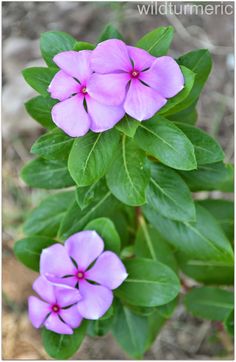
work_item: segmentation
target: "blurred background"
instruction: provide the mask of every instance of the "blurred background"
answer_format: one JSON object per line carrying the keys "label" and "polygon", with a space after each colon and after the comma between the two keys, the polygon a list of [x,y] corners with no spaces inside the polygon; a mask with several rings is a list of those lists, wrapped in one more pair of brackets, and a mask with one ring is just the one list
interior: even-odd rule
{"label": "blurred background", "polygon": [[[175,27],[175,36],[171,48],[170,55],[177,57],[181,54],[197,48],[209,48],[213,58],[214,67],[208,82],[198,103],[198,125],[218,139],[225,151],[227,162],[233,161],[233,117],[234,103],[233,98],[234,38],[234,16],[217,14],[213,15],[169,15],[140,15],[135,2],[72,2],[68,1],[48,2],[2,2],[3,46],[3,90],[2,94],[3,144],[3,351],[3,359],[49,359],[42,346],[39,332],[32,327],[27,317],[27,299],[31,292],[31,285],[37,274],[27,269],[14,258],[13,251],[14,241],[22,237],[22,224],[27,214],[47,193],[42,190],[32,190],[19,179],[19,170],[31,157],[29,152],[33,141],[45,131],[29,117],[24,109],[24,102],[36,94],[24,81],[21,72],[24,67],[45,65],[40,56],[39,43],[40,33],[49,30],[66,31],[79,40],[95,43],[99,34],[107,23],[117,26],[128,42],[134,44],[145,33],[157,27],[171,25]],[[181,360],[192,359],[233,359],[233,343],[219,324],[198,320],[186,314],[182,305],[176,311],[173,318],[165,326],[150,351],[146,353],[145,359]],[[86,338],[79,352],[73,359],[129,359],[110,335],[100,338]],[[214,192],[212,197],[220,197],[219,193]],[[196,2],[205,6],[208,2]],[[158,6],[164,3],[158,1]]]}

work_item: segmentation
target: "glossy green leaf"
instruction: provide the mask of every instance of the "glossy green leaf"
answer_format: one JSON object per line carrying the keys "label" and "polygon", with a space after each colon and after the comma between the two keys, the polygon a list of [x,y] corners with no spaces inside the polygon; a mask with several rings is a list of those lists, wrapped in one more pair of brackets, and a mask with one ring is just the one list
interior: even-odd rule
{"label": "glossy green leaf", "polygon": [[119,39],[123,40],[123,38],[119,31],[111,24],[108,24],[104,29],[99,37],[98,43],[99,43],[106,40],[111,39]]}
{"label": "glossy green leaf", "polygon": [[224,321],[224,325],[228,333],[232,336],[234,336],[234,310],[232,310]]}
{"label": "glossy green leaf", "polygon": [[56,236],[59,228],[60,223],[63,217],[67,210],[73,202],[75,198],[75,192],[61,192],[50,196],[45,199],[29,214],[23,227],[26,235],[42,235],[50,237]]}
{"label": "glossy green leaf", "polygon": [[35,271],[39,271],[39,266],[40,256],[43,249],[48,247],[54,244],[56,241],[53,240],[49,238],[42,236],[31,236],[17,241],[14,245],[14,252],[17,258],[26,266],[31,269]]}
{"label": "glossy green leaf", "polygon": [[44,347],[47,353],[53,358],[57,360],[64,360],[69,358],[74,355],[79,348],[85,336],[86,332],[87,325],[87,321],[84,320],[78,328],[74,329],[74,333],[71,335],[64,335],[58,334],[44,328],[43,327],[42,334],[42,339]]}
{"label": "glossy green leaf", "polygon": [[127,303],[139,306],[150,307],[166,304],[176,297],[180,290],[179,280],[175,273],[167,266],[154,260],[139,258],[123,261],[127,269],[128,277],[120,287],[115,292],[116,295],[121,298]]}
{"label": "glossy green leaf", "polygon": [[[210,52],[206,49],[197,50],[191,51],[185,54],[178,59],[178,63],[186,67],[191,70],[196,74],[194,84],[190,93],[186,99],[182,103],[178,104],[178,110],[187,108],[190,105],[197,100],[210,73],[212,66],[212,62]],[[174,107],[172,110],[173,114],[176,111]]]}
{"label": "glossy green leaf", "polygon": [[147,51],[154,56],[157,57],[167,54],[170,45],[173,37],[173,33],[174,31],[173,27],[169,26],[167,27],[161,27],[157,28],[146,34],[137,42],[136,46],[143,49]]}
{"label": "glossy green leaf", "polygon": [[99,319],[97,320],[93,320],[89,321],[87,332],[87,334],[91,337],[95,337],[99,336],[100,337],[106,335],[111,329],[113,322],[113,317],[103,320]]}
{"label": "glossy green leaf", "polygon": [[178,264],[183,273],[195,280],[201,283],[208,285],[232,285],[234,282],[234,267],[233,265],[223,261],[206,260],[202,260],[192,257],[186,257],[183,253],[179,252],[176,256],[178,261]]}
{"label": "glossy green leaf", "polygon": [[195,316],[201,318],[212,320],[222,321],[228,316],[234,305],[234,297],[233,292],[227,291],[223,289],[210,287],[201,287],[199,288],[195,288],[186,294],[184,301],[186,307],[189,312]]}
{"label": "glossy green leaf", "polygon": [[73,50],[77,51],[86,50],[93,50],[95,47],[96,46],[92,44],[87,42],[83,42],[79,41],[80,42],[76,42],[73,48]]}
{"label": "glossy green leaf", "polygon": [[27,68],[22,71],[23,76],[26,82],[34,89],[43,96],[47,96],[49,95],[48,91],[48,87],[51,82],[51,81],[54,76],[58,71],[58,69],[56,68],[33,67],[32,67],[31,68]]}
{"label": "glossy green leaf", "polygon": [[112,251],[118,254],[119,254],[120,250],[120,245],[121,241],[114,224],[110,219],[103,217],[95,219],[89,222],[84,229],[87,230],[94,230],[100,235],[103,240],[105,245],[105,249],[108,250]]}
{"label": "glossy green leaf", "polygon": [[181,177],[173,170],[161,164],[153,163],[151,165],[151,177],[149,186],[147,190],[147,202],[154,210],[158,211],[161,215],[174,220],[185,221],[195,221],[195,210],[194,203],[190,191],[188,187]]}
{"label": "glossy green leaf", "polygon": [[142,207],[144,213],[148,220],[160,233],[163,237],[179,251],[190,257],[202,260],[211,260],[225,262],[229,265],[233,265],[233,252],[230,243],[215,219],[207,210],[197,204],[196,205],[196,222],[181,222],[175,221],[165,218],[148,206]]}
{"label": "glossy green leaf", "polygon": [[176,126],[181,129],[188,138],[189,138],[193,145],[198,166],[199,165],[208,164],[223,161],[224,157],[224,153],[221,147],[218,142],[205,132],[198,128],[185,124],[175,122]]}
{"label": "glossy green leaf", "polygon": [[196,105],[197,101],[195,101],[188,107],[184,109],[183,110],[173,114],[166,114],[165,117],[169,119],[171,121],[185,123],[192,125],[195,125],[197,121],[198,113],[197,115]]}
{"label": "glossy green leaf", "polygon": [[101,133],[96,133],[88,132],[85,136],[77,138],[74,143],[69,156],[68,165],[69,171],[72,177],[78,186],[86,186],[90,185],[104,176],[108,169],[115,155],[118,146],[119,140],[119,133],[114,129]]}
{"label": "glossy green leaf", "polygon": [[197,170],[195,170],[188,172],[180,172],[180,174],[184,179],[188,185],[191,191],[202,191],[207,190],[205,191],[217,190],[225,192],[234,192],[234,178],[233,180],[234,174],[233,165],[229,164],[225,164],[221,162],[216,163],[204,165],[200,165]]}
{"label": "glossy green leaf", "polygon": [[21,171],[21,177],[27,185],[37,188],[52,189],[58,189],[73,186],[74,182],[69,173],[67,167],[66,163],[63,161],[51,160],[47,160],[42,158],[38,158],[29,162],[25,165]]}
{"label": "glossy green leaf", "polygon": [[203,200],[199,200],[198,203],[208,210],[216,219],[222,228],[229,240],[233,242],[234,234],[234,202],[229,200],[217,199],[207,199]]}
{"label": "glossy green leaf", "polygon": [[137,130],[134,138],[139,147],[168,166],[174,168],[174,169],[189,170],[195,169],[197,166],[192,143],[190,141],[181,130],[174,125],[173,122],[169,121],[163,117],[157,116],[153,116],[149,121],[141,123]]}
{"label": "glossy green leaf", "polygon": [[119,304],[117,308],[117,312],[115,316],[114,321],[112,328],[112,333],[113,335],[121,346],[128,354],[134,358],[141,358],[146,348],[146,341],[148,333],[148,322],[147,318],[136,314],[127,307],[121,304]]}
{"label": "glossy green leaf", "polygon": [[25,107],[30,116],[38,122],[44,127],[50,129],[52,129],[56,127],[52,120],[51,114],[51,110],[53,106],[57,103],[57,100],[55,100],[49,97],[38,96],[31,99],[25,103]]}
{"label": "glossy green leaf", "polygon": [[31,149],[31,152],[40,156],[47,159],[58,160],[67,160],[68,156],[74,141],[75,140],[64,133],[64,132],[57,128],[43,135],[34,143]]}
{"label": "glossy green leaf", "polygon": [[70,35],[64,32],[50,31],[49,32],[45,32],[41,34],[40,41],[40,46],[42,55],[45,61],[48,65],[49,66],[56,66],[54,62],[53,61],[53,57],[57,54],[64,51],[71,50],[72,50],[77,41]]}
{"label": "glossy green leaf", "polygon": [[189,94],[193,86],[195,77],[195,73],[194,73],[189,69],[183,66],[180,66],[182,74],[183,74],[184,78],[184,88],[175,96],[169,99],[165,106],[161,108],[159,112],[157,112],[161,115],[172,114],[172,110],[174,106],[174,114],[183,108],[178,109],[178,104],[182,102]]}
{"label": "glossy green leaf", "polygon": [[111,167],[106,177],[108,186],[111,191],[119,200],[128,205],[135,206],[141,205],[145,203],[146,199],[146,195],[145,195],[149,180],[150,176],[148,165],[146,161],[145,153],[137,147],[134,141],[127,137],[123,135],[121,146],[117,151],[116,157],[113,162]]}
{"label": "glossy green leaf", "polygon": [[117,122],[116,129],[117,129],[124,134],[129,137],[133,138],[138,127],[140,123],[141,122],[139,122],[126,114],[122,120],[118,123]]}
{"label": "glossy green leaf", "polygon": [[135,254],[139,257],[149,258],[160,262],[167,265],[176,272],[177,270],[177,263],[175,259],[174,255],[170,247],[160,234],[159,235],[158,231],[151,226],[146,224],[145,220],[142,218],[140,218],[140,226],[138,230],[135,242]]}
{"label": "glossy green leaf", "polygon": [[93,184],[88,186],[80,187],[79,186],[76,190],[76,200],[78,204],[81,209],[82,210],[91,204],[100,193],[108,191],[107,190],[107,188],[106,183],[104,177]]}

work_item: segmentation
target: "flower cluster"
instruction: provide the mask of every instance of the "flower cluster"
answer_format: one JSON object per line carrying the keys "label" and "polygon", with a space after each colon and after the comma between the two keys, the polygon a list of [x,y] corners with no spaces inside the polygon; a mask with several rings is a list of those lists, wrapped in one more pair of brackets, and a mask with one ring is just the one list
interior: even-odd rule
{"label": "flower cluster", "polygon": [[77,233],[68,238],[64,245],[57,243],[43,250],[40,260],[40,275],[33,284],[33,290],[43,299],[41,300],[33,295],[29,299],[29,316],[34,327],[38,328],[43,325],[48,329],[60,334],[73,334],[73,328],[78,328],[83,318],[94,320],[98,319],[103,316],[110,307],[113,300],[113,295],[112,290],[120,286],[127,277],[127,273],[123,264],[117,255],[110,251],[104,251],[104,243],[100,236],[94,231],[87,230]]}
{"label": "flower cluster", "polygon": [[184,85],[184,78],[179,66],[174,59],[168,56],[154,57],[142,49],[126,45],[122,40],[111,39],[100,43],[94,50],[67,51],[57,54],[53,59],[60,69],[53,78],[48,89],[52,98],[60,100],[52,109],[52,118],[55,124],[71,137],[77,137],[85,135],[89,129],[95,132],[103,132],[113,127],[126,113],[137,120],[142,121],[150,118],[161,108],[165,105],[168,99],[174,96],[182,90]]}

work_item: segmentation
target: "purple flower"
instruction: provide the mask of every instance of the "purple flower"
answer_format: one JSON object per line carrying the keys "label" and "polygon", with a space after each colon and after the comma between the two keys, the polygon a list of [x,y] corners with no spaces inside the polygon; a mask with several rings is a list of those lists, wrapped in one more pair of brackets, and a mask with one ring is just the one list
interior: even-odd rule
{"label": "purple flower", "polygon": [[76,289],[68,286],[54,286],[45,279],[44,277],[40,276],[35,281],[33,285],[34,290],[44,301],[34,296],[30,296],[28,301],[29,309],[29,317],[34,327],[38,328],[44,325],[48,329],[60,334],[73,334],[73,328],[77,328],[80,324],[82,320],[82,317],[79,313],[76,304],[81,298],[80,292]]}
{"label": "purple flower", "polygon": [[51,97],[60,100],[52,109],[52,119],[55,124],[71,137],[77,137],[82,136],[87,133],[89,129],[95,132],[103,132],[113,127],[124,115],[124,111],[122,106],[116,106],[106,105],[97,100],[91,95],[88,87],[92,74],[92,70],[90,66],[90,60],[92,52],[88,50],[78,51],[67,51],[57,54],[53,59],[61,70],[55,75],[50,84],[48,90],[51,94]]}
{"label": "purple flower", "polygon": [[81,299],[77,305],[78,314],[87,319],[98,319],[108,310],[112,303],[113,299],[113,295],[112,290],[118,287],[126,279],[127,275],[125,267],[119,258],[115,253],[108,251],[104,251],[104,242],[96,232],[88,230],[76,233],[67,239],[64,246],[60,244],[55,244],[50,247],[43,250],[40,261],[40,272],[52,283],[56,285],[64,284],[74,287],[78,287],[81,295]]}
{"label": "purple flower", "polygon": [[145,51],[136,47],[128,46],[121,40],[111,39],[100,43],[93,51],[91,58],[91,66],[95,73],[91,79],[88,88],[90,95],[98,101],[104,104],[116,106],[123,103],[125,112],[134,118],[140,121],[145,120],[151,117],[161,108],[166,104],[168,98],[173,97],[183,89],[184,83],[184,78],[180,68],[173,58],[166,56],[155,58]]}

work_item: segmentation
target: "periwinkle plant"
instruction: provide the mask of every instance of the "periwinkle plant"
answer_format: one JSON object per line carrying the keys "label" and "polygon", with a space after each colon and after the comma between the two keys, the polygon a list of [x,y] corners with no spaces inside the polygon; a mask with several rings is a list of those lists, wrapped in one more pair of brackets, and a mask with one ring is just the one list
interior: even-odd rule
{"label": "periwinkle plant", "polygon": [[[78,41],[68,34],[60,32],[42,33],[41,42],[42,55],[48,67],[27,68],[23,72],[24,78],[40,95],[26,102],[27,112],[48,131],[33,144],[31,152],[38,156],[23,168],[21,176],[28,186],[52,190],[71,188],[50,195],[39,204],[26,219],[24,226],[25,238],[16,242],[14,252],[20,261],[41,274],[32,286],[41,298],[30,296],[29,301],[29,316],[34,326],[42,329],[42,338],[46,351],[56,359],[69,359],[78,349],[86,334],[91,336],[104,335],[110,331],[130,357],[139,358],[148,350],[163,326],[173,313],[178,303],[180,293],[184,293],[183,301],[188,311],[197,317],[224,322],[225,328],[232,334],[233,308],[233,293],[223,287],[233,285],[232,221],[233,217],[232,202],[219,199],[206,199],[199,201],[196,192],[216,190],[230,193],[233,189],[233,174],[232,165],[224,163],[224,154],[219,144],[209,135],[195,126],[197,119],[196,107],[198,99],[211,70],[211,56],[205,49],[191,51],[175,60],[167,54],[173,35],[173,27],[160,27],[147,34],[137,42],[136,47],[127,45],[115,28],[108,26],[104,31],[97,45]],[[196,282],[191,290],[184,288],[184,274]]]}

